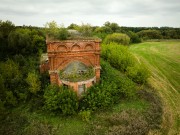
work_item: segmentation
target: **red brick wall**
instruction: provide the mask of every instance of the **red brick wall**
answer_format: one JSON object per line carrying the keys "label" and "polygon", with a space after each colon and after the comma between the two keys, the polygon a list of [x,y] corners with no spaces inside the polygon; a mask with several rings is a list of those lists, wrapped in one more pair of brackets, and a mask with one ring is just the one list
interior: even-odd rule
{"label": "red brick wall", "polygon": [[[96,80],[99,81],[100,79],[100,41],[98,40],[67,40],[63,41],[59,41],[51,42],[47,42],[47,49],[49,61],[49,70],[51,83],[56,83],[60,85],[62,84],[61,80],[60,80],[58,75],[58,71],[64,69],[67,65],[73,61],[79,61],[83,63],[88,66],[91,66],[95,68]],[[74,85],[74,89],[77,90],[77,86],[72,83]],[[89,86],[91,85],[89,84],[88,84]]]}

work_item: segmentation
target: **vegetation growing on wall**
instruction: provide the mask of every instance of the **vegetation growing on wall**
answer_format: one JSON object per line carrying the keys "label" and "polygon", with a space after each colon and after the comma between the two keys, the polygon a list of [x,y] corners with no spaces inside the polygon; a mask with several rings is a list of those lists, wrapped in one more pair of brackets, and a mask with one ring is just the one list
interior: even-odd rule
{"label": "vegetation growing on wall", "polygon": [[77,71],[75,67],[72,71],[73,72],[68,73],[63,71],[64,70],[59,71],[59,77],[64,80],[72,82],[82,81],[93,78],[95,76],[95,72],[93,68],[91,67],[87,67],[86,70],[82,71]]}

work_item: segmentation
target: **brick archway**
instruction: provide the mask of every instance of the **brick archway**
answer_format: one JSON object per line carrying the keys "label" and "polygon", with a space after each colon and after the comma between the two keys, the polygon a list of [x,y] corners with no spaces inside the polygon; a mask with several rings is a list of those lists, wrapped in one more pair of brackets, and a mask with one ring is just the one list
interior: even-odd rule
{"label": "brick archway", "polygon": [[63,59],[65,60],[63,61],[57,66],[57,70],[61,70],[65,68],[68,64],[74,61],[78,61],[81,62],[87,66],[92,66],[93,68],[94,64],[88,59],[86,59],[82,57],[80,58],[67,59]]}

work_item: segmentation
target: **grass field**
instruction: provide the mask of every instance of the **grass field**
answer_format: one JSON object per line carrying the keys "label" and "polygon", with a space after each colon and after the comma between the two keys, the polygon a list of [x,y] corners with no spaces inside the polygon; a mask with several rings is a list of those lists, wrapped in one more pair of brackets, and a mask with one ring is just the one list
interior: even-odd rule
{"label": "grass field", "polygon": [[139,61],[145,63],[152,74],[149,80],[150,85],[154,87],[160,95],[162,98],[163,104],[164,104],[163,108],[164,112],[163,116],[162,131],[159,131],[154,134],[158,134],[179,135],[180,133],[180,41],[168,41],[164,42],[146,42],[130,46],[131,51]]}

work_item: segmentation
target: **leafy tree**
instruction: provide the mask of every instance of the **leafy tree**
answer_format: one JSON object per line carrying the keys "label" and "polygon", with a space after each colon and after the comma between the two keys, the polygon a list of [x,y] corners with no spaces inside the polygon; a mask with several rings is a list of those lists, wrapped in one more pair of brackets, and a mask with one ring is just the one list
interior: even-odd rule
{"label": "leafy tree", "polygon": [[131,31],[128,31],[127,34],[130,38],[130,43],[140,43],[141,42],[141,38],[135,33]]}
{"label": "leafy tree", "polygon": [[98,27],[93,31],[96,33],[102,33],[109,34],[113,33],[110,27],[106,26],[101,26],[103,27]]}
{"label": "leafy tree", "polygon": [[120,28],[118,24],[116,23],[111,23],[108,21],[106,22],[105,22],[104,26],[109,27],[112,31],[112,32],[116,33],[114,32],[119,32]]}
{"label": "leafy tree", "polygon": [[0,32],[2,33],[3,37],[3,38],[7,38],[9,34],[13,29],[14,31],[15,26],[12,22],[7,20],[8,21],[4,21],[0,20]]}
{"label": "leafy tree", "polygon": [[7,55],[8,55],[9,51],[8,50],[8,36],[11,31],[15,29],[15,27],[13,23],[9,21],[1,21],[0,19],[0,56],[1,60],[5,60]]}
{"label": "leafy tree", "polygon": [[41,81],[40,83],[39,77],[35,72],[32,72],[28,73],[28,75],[26,79],[26,81],[29,86],[29,88],[28,88],[31,93],[36,94],[39,90],[40,92]]}
{"label": "leafy tree", "polygon": [[60,26],[54,21],[50,22],[47,22],[45,25],[45,30],[48,37],[53,39],[66,40],[68,38],[68,34],[67,29],[62,26]]}
{"label": "leafy tree", "polygon": [[139,36],[140,37],[144,39],[144,40],[149,39],[161,39],[162,37],[161,33],[157,30],[143,30],[137,33]]}
{"label": "leafy tree", "polygon": [[32,47],[33,45],[34,51],[32,52],[37,53],[37,51],[40,55],[41,53],[46,51],[46,48],[45,43],[46,45],[44,37],[38,35],[34,35],[33,38],[32,43]]}
{"label": "leafy tree", "polygon": [[92,32],[93,30],[91,25],[89,24],[83,24],[83,22],[81,26],[79,26],[79,30],[78,31],[83,35],[81,36],[90,37],[92,36]]}
{"label": "leafy tree", "polygon": [[73,23],[71,24],[66,28],[71,29],[78,30],[79,28],[80,27],[76,24]]}
{"label": "leafy tree", "polygon": [[8,106],[9,105],[15,106],[17,103],[18,102],[17,99],[19,95],[22,88],[23,81],[22,79],[22,75],[19,69],[19,65],[13,61],[9,59],[5,62],[1,62],[0,65],[0,88],[1,86],[0,92],[0,96],[1,100],[4,104]]}
{"label": "leafy tree", "polygon": [[104,43],[107,44],[111,43],[112,42],[113,42],[124,45],[128,45],[130,41],[130,39],[128,35],[120,33],[112,33],[114,34],[107,35],[105,39],[104,38]]}
{"label": "leafy tree", "polygon": [[16,29],[16,30],[11,32],[8,37],[8,44],[9,50],[12,50],[12,53],[15,54],[23,54],[23,55],[27,54],[31,54],[32,50],[31,43],[31,39],[30,35],[31,31],[28,29]]}

